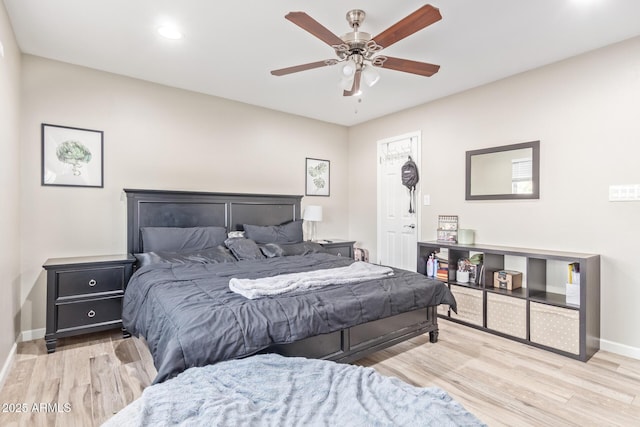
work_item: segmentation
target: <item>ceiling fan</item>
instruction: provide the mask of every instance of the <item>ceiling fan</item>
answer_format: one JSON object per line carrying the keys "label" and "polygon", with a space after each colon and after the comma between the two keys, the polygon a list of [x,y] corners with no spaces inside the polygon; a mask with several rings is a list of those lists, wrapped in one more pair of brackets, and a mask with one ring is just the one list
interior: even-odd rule
{"label": "ceiling fan", "polygon": [[379,76],[375,68],[385,68],[429,77],[438,72],[440,66],[432,64],[387,56],[377,54],[383,49],[440,20],[442,16],[437,8],[427,4],[404,18],[373,38],[369,33],[358,30],[366,16],[364,11],[357,9],[348,12],[346,18],[352,30],[340,37],[334,34],[310,16],[303,12],[290,12],[284,17],[313,35],[333,48],[338,58],[319,61],[271,71],[271,75],[280,76],[307,70],[344,63],[342,71],[344,77],[342,83],[344,96],[360,95],[360,87],[362,79],[370,87],[378,81]]}

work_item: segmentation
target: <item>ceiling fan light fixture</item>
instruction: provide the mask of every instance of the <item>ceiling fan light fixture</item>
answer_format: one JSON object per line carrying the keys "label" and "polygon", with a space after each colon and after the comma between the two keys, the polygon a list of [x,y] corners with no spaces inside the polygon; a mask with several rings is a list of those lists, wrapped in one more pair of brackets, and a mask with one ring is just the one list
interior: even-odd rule
{"label": "ceiling fan light fixture", "polygon": [[342,72],[343,76],[348,77],[353,77],[357,68],[357,65],[354,60],[350,60],[346,61],[342,68]]}
{"label": "ceiling fan light fixture", "polygon": [[350,91],[353,86],[354,78],[353,74],[351,77],[344,77],[340,80],[339,87],[345,91]]}
{"label": "ceiling fan light fixture", "polygon": [[374,86],[380,79],[380,75],[377,70],[373,66],[369,65],[366,65],[362,71],[362,76],[366,85],[370,87]]}

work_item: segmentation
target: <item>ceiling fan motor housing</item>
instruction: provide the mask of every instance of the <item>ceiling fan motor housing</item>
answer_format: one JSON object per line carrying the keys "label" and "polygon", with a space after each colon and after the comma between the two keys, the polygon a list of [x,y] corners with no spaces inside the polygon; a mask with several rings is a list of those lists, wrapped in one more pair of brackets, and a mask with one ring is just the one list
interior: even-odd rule
{"label": "ceiling fan motor housing", "polygon": [[366,13],[362,10],[358,9],[348,11],[346,15],[347,22],[348,21],[350,26],[355,30],[361,25],[364,20],[366,16]]}
{"label": "ceiling fan motor housing", "polygon": [[353,55],[360,55],[366,57],[368,53],[367,43],[371,42],[372,36],[368,33],[359,31],[359,28],[366,16],[365,11],[358,9],[347,11],[346,18],[353,31],[345,34],[340,37],[346,45],[347,49],[335,49],[342,51],[346,50],[347,57],[351,57]]}

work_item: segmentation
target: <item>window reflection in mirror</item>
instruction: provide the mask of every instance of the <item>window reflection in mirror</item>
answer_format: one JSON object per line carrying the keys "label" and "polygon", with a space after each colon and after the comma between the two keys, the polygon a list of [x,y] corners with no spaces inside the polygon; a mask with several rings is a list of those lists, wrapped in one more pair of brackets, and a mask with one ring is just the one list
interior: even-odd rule
{"label": "window reflection in mirror", "polygon": [[539,198],[539,140],[526,143],[471,151],[467,151],[466,172],[466,200],[513,199],[530,199]]}

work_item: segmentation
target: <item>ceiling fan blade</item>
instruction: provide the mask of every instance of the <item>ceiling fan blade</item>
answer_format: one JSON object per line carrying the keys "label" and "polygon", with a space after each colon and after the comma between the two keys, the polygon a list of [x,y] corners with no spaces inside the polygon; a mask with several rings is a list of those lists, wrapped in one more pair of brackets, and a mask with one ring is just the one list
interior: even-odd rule
{"label": "ceiling fan blade", "polygon": [[284,16],[285,18],[318,38],[330,46],[339,45],[345,43],[340,38],[310,16],[303,12],[291,12]]}
{"label": "ceiling fan blade", "polygon": [[327,66],[335,65],[338,62],[335,60],[324,60],[322,61],[318,61],[316,62],[299,65],[271,71],[271,75],[280,76],[298,72]]}
{"label": "ceiling fan blade", "polygon": [[401,20],[373,38],[376,43],[384,48],[388,47],[393,44],[426,27],[442,19],[439,9],[427,4]]}
{"label": "ceiling fan blade", "polygon": [[390,69],[429,77],[438,72],[441,66],[428,63],[421,62],[391,57],[386,56],[386,60],[382,63],[381,68]]}
{"label": "ceiling fan blade", "polygon": [[353,85],[350,91],[344,90],[343,92],[343,96],[351,96],[358,95],[360,92],[361,75],[362,73],[361,69],[357,69],[354,75]]}

